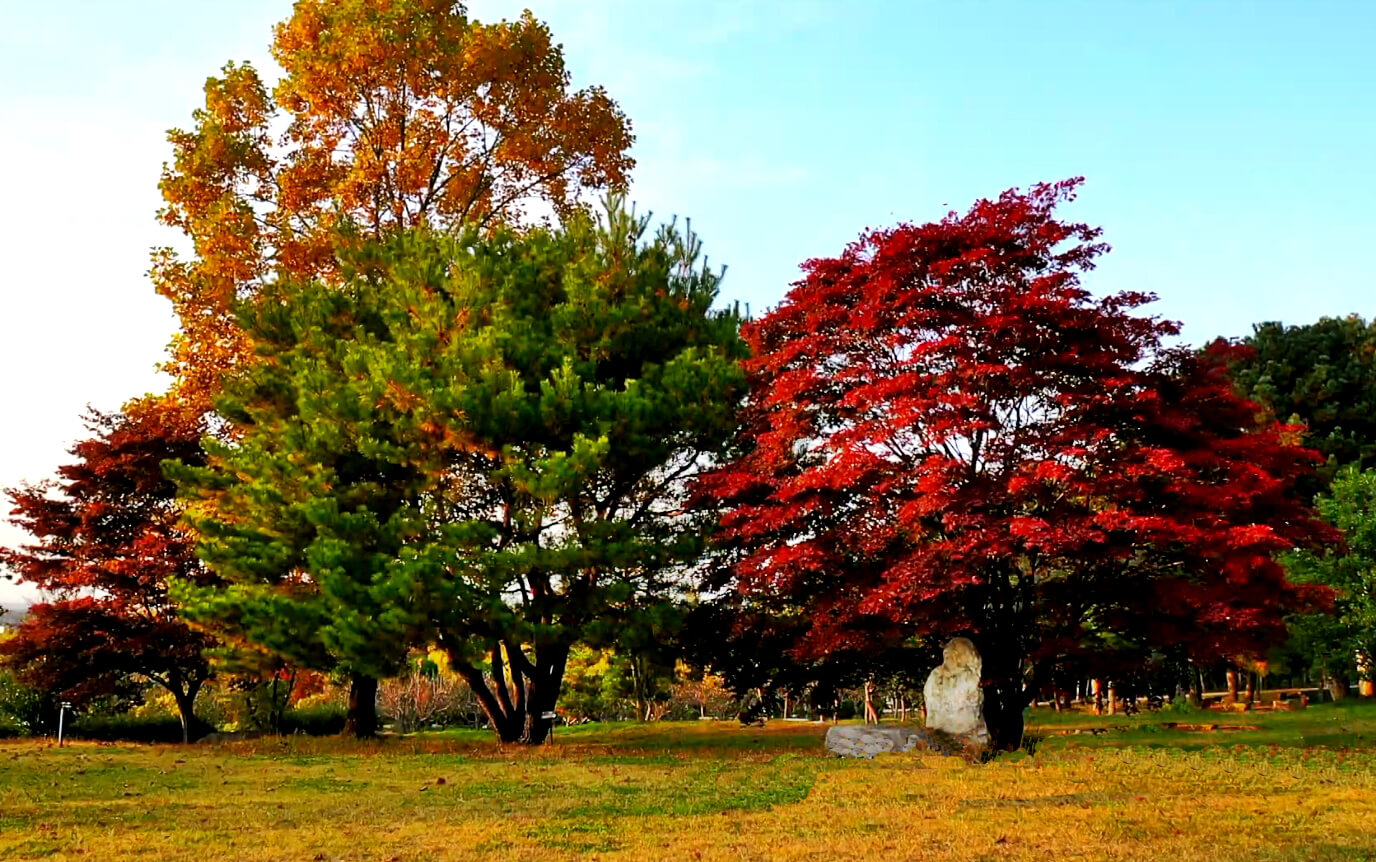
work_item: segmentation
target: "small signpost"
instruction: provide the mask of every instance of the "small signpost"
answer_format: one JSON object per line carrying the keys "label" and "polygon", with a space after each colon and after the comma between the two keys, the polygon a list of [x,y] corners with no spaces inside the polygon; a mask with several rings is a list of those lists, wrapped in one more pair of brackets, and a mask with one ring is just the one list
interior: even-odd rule
{"label": "small signpost", "polygon": [[554,732],[554,723],[557,717],[556,711],[546,711],[541,713],[541,718],[551,722],[551,726],[549,730],[548,740],[552,743]]}
{"label": "small signpost", "polygon": [[62,701],[59,708],[58,747],[62,747],[64,738],[65,712],[72,707],[70,702]]}

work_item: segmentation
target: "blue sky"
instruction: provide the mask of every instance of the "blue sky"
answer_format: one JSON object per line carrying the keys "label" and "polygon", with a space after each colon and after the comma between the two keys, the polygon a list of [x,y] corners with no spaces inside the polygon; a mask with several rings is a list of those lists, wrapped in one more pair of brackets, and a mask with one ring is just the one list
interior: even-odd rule
{"label": "blue sky", "polygon": [[[1094,291],[1149,290],[1162,297],[1154,312],[1184,322],[1187,341],[1247,333],[1257,320],[1309,321],[1323,315],[1376,314],[1372,234],[1376,224],[1376,4],[1367,0],[1284,2],[1113,2],[718,0],[474,0],[469,11],[481,20],[515,16],[528,4],[563,44],[576,84],[602,83],[632,117],[637,135],[634,199],[660,216],[691,216],[712,261],[730,265],[723,293],[759,311],[779,301],[804,259],[836,253],[865,227],[932,219],[1013,186],[1083,174],[1087,186],[1067,214],[1104,227],[1112,250],[1088,283]],[[6,421],[0,424],[0,487],[48,476],[81,430],[77,417],[86,402],[108,408],[160,384],[153,371],[174,324],[145,277],[149,247],[176,239],[153,222],[166,128],[187,124],[205,78],[229,59],[251,60],[273,78],[266,48],[272,24],[290,14],[290,0],[50,0],[44,3],[0,1],[0,149],[6,205],[0,208],[0,353]],[[0,545],[20,538],[4,525]]]}

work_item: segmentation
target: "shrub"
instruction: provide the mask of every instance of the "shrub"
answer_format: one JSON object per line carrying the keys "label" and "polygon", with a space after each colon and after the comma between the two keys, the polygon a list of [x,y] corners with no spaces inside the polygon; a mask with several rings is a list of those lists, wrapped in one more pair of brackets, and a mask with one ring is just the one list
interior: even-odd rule
{"label": "shrub", "polygon": [[127,713],[119,715],[82,715],[72,720],[67,733],[73,738],[101,741],[116,741],[150,743],[180,743],[182,739],[182,730],[179,718],[165,715],[136,715]]}
{"label": "shrub", "polygon": [[301,733],[313,736],[335,735],[342,732],[345,724],[345,709],[341,704],[327,703],[314,706],[291,709],[284,713],[280,721],[281,730],[283,734]]}
{"label": "shrub", "polygon": [[57,703],[55,699],[46,693],[23,684],[8,672],[0,672],[0,737],[38,735],[48,732],[55,727]]}
{"label": "shrub", "polygon": [[1161,711],[1165,713],[1177,715],[1191,715],[1199,713],[1200,709],[1190,702],[1188,698],[1182,696],[1178,696],[1173,698],[1166,704],[1162,707]]}
{"label": "shrub", "polygon": [[431,725],[446,726],[459,723],[470,724],[473,713],[481,711],[475,695],[463,680],[442,672],[428,661],[403,676],[382,681],[379,690],[379,707],[382,714],[390,718],[396,731],[400,733],[411,733]]}
{"label": "shrub", "polygon": [[663,718],[670,720],[694,720],[705,717],[722,718],[739,711],[736,698],[725,686],[724,680],[720,676],[707,672],[690,672],[685,666],[679,666]]}
{"label": "shrub", "polygon": [[[131,716],[139,718],[151,718],[178,717],[176,702],[171,693],[160,688],[145,691],[142,702],[126,710],[114,709],[103,710],[112,714],[127,712]],[[87,709],[83,712],[91,713],[96,711],[91,709]]]}
{"label": "shrub", "polygon": [[13,722],[6,717],[0,717],[0,739],[9,739],[21,737],[28,735],[27,729]]}
{"label": "shrub", "polygon": [[264,733],[289,732],[281,726],[295,690],[293,674],[283,671],[269,671],[261,675],[249,672],[237,673],[223,673],[203,687],[196,703],[197,716],[205,722],[226,732]]}
{"label": "shrub", "polygon": [[[71,722],[68,734],[73,738],[92,740],[150,743],[180,743],[182,738],[180,721],[176,716],[154,715],[139,715],[127,713],[120,715],[83,715]],[[281,718],[281,730],[282,734],[299,733],[315,736],[339,734],[344,727],[344,710],[340,706],[326,705],[312,708],[288,710]]]}

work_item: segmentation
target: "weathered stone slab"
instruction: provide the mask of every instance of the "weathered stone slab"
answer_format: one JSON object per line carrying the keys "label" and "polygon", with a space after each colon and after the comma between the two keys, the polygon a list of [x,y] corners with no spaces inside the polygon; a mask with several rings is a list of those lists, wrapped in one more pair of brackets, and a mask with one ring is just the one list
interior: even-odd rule
{"label": "weathered stone slab", "polygon": [[968,760],[978,756],[980,750],[967,739],[954,737],[922,727],[849,725],[832,727],[827,731],[826,749],[837,756],[871,758],[883,753],[905,753],[914,750],[942,757],[954,757]]}
{"label": "weathered stone slab", "polygon": [[924,688],[927,728],[982,746],[987,746],[989,741],[988,729],[983,717],[983,693],[981,688],[982,660],[973,643],[968,638],[958,637],[948,642],[944,648],[944,661],[929,676]]}
{"label": "weathered stone slab", "polygon": [[828,729],[825,740],[826,749],[834,754],[844,757],[872,758],[881,753],[897,753],[909,751],[917,744],[918,734],[915,728],[866,725],[832,726]]}

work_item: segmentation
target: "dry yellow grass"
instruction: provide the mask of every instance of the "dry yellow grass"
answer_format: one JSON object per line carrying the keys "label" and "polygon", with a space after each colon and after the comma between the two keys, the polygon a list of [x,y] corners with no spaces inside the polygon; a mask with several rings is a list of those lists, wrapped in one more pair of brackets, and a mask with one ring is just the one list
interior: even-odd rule
{"label": "dry yellow grass", "polygon": [[329,740],[276,740],[232,747],[124,747],[81,744],[60,750],[31,743],[0,743],[0,858],[66,860],[523,859],[819,859],[1021,860],[1066,859],[1197,860],[1376,859],[1376,767],[1362,751],[1261,747],[1083,749],[1060,745],[1036,755],[974,767],[914,755],[845,762],[822,757],[819,727],[780,724],[763,730],[706,724],[580,730],[539,751],[504,749],[461,734],[352,746]]}

